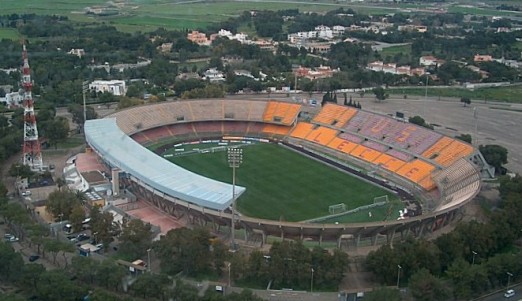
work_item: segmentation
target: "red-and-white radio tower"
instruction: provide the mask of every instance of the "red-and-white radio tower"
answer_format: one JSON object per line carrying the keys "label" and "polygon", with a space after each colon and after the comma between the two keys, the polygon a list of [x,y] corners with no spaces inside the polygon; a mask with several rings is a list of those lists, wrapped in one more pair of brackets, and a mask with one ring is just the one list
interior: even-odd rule
{"label": "red-and-white radio tower", "polygon": [[24,107],[24,133],[23,156],[23,164],[30,166],[31,170],[39,171],[42,170],[43,163],[38,134],[37,125],[34,109],[32,95],[32,84],[27,52],[25,44],[23,46],[23,52],[22,83],[24,91],[23,103]]}

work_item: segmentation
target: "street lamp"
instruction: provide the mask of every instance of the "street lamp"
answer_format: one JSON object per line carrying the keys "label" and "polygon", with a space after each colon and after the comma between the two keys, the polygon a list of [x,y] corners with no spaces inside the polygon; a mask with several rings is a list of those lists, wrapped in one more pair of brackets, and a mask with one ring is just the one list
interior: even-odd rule
{"label": "street lamp", "polygon": [[512,273],[508,272],[507,273],[508,276],[507,289],[509,289],[510,282],[510,278],[514,275]]}
{"label": "street lamp", "polygon": [[228,287],[231,287],[231,262],[229,262],[227,266],[228,268]]}
{"label": "street lamp", "polygon": [[83,81],[82,86],[83,104],[83,118],[84,123],[82,126],[82,130],[84,130],[84,125],[87,120],[86,105],[86,94],[89,88],[89,82],[87,81]]}
{"label": "street lamp", "polygon": [[[423,114],[426,115],[426,110],[425,108],[427,104],[428,86],[428,81],[430,73],[428,72],[426,72],[426,76],[425,91],[425,102],[423,108],[424,108],[423,112],[424,110]],[[425,117],[424,115],[423,117]]]}
{"label": "street lamp", "polygon": [[472,265],[474,265],[475,261],[475,257],[478,253],[474,251],[472,251]]}
{"label": "street lamp", "polygon": [[400,274],[402,267],[399,265],[397,265],[398,269],[397,276],[397,288],[399,288],[400,280]]}
{"label": "street lamp", "polygon": [[233,173],[232,178],[233,178],[232,189],[232,207],[231,230],[231,246],[232,250],[236,250],[235,235],[235,226],[236,204],[235,184],[236,178],[236,174],[235,170],[239,167],[242,162],[243,149],[236,147],[229,147],[228,150],[228,161],[229,165],[232,169]]}
{"label": "street lamp", "polygon": [[150,255],[150,253],[152,249],[150,248],[148,249],[147,250],[147,270],[150,274],[151,270]]}
{"label": "street lamp", "polygon": [[311,268],[311,286],[310,284],[311,288],[311,294],[313,291],[313,286],[314,272],[314,268]]}

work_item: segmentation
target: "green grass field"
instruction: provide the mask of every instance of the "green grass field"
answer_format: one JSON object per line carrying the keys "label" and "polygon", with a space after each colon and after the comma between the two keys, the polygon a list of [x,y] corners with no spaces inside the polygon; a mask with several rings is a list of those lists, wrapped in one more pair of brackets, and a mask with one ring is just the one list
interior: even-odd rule
{"label": "green grass field", "polygon": [[16,29],[6,28],[0,28],[0,40],[4,39],[15,40],[19,38],[19,35]]}
{"label": "green grass field", "polygon": [[385,58],[386,56],[390,56],[392,57],[399,53],[401,53],[407,56],[411,54],[411,43],[410,45],[406,45],[396,46],[385,48],[380,52],[381,56],[381,57]]}
{"label": "green grass field", "polygon": [[[243,214],[255,217],[275,220],[298,221],[329,215],[328,206],[334,204],[345,203],[348,210],[361,206],[372,203],[374,197],[388,195],[391,201],[397,199],[393,194],[345,173],[287,149],[273,144],[256,144],[244,148],[243,163],[236,171],[236,183],[247,188],[246,192],[238,199],[238,210]],[[231,183],[232,171],[226,160],[226,152],[219,152],[169,158],[173,162],[187,169],[210,178],[225,182]]]}
{"label": "green grass field", "polygon": [[[512,103],[521,103],[522,99],[520,96],[522,93],[522,84],[517,86],[491,88],[483,88],[472,90],[456,88],[446,88],[442,89],[436,88],[428,88],[428,97],[435,97],[439,96],[444,97],[455,97],[459,98],[464,97],[468,97],[473,101],[480,101],[484,102],[484,100],[491,101],[496,101]],[[405,89],[397,88],[388,90],[388,94],[398,94],[417,95],[424,96],[425,92],[424,88]]]}

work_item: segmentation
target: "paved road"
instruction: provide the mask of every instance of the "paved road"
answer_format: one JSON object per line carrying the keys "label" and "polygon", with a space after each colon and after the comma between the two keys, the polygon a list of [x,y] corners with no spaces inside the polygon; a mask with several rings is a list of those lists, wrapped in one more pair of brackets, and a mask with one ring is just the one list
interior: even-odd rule
{"label": "paved road", "polygon": [[522,283],[520,283],[513,286],[510,286],[510,289],[514,289],[516,291],[516,295],[510,298],[505,298],[503,294],[505,293],[506,289],[501,290],[495,293],[489,294],[483,297],[478,298],[473,300],[474,301],[499,301],[514,300],[512,301],[518,300],[522,300]]}

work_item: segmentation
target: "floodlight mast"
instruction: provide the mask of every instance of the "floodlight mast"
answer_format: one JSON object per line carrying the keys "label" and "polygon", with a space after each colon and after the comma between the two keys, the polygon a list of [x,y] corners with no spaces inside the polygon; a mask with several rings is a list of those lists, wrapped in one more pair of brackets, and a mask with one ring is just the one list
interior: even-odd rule
{"label": "floodlight mast", "polygon": [[243,149],[236,147],[229,147],[227,153],[229,166],[231,167],[233,172],[232,177],[232,207],[231,230],[231,249],[234,250],[236,249],[235,236],[235,227],[236,205],[236,196],[235,189],[236,173],[235,169],[239,167],[242,162]]}

